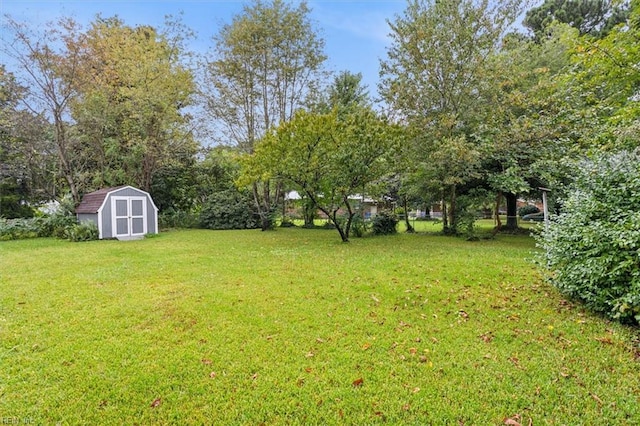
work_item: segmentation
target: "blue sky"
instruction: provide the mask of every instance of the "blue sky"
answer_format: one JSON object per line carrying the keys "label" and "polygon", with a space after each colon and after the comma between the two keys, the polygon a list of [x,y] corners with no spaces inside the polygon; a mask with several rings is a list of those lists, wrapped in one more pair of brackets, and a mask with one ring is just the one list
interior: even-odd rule
{"label": "blue sky", "polygon": [[[183,22],[197,33],[198,38],[192,44],[192,49],[204,53],[211,44],[211,39],[223,23],[230,23],[233,16],[241,12],[244,1],[220,0],[118,0],[108,1],[86,0],[0,0],[0,15],[10,14],[16,20],[39,25],[62,16],[69,16],[84,24],[90,23],[99,12],[105,17],[117,15],[129,25],[148,25],[159,26],[163,23],[165,15],[183,13]],[[406,4],[405,0],[309,0],[308,4],[312,9],[311,18],[320,34],[325,40],[325,51],[328,57],[326,65],[330,71],[348,70],[354,73],[363,73],[363,82],[369,87],[371,94],[375,94],[378,77],[379,60],[386,55],[388,27],[385,19],[393,19],[396,14],[401,14]]]}

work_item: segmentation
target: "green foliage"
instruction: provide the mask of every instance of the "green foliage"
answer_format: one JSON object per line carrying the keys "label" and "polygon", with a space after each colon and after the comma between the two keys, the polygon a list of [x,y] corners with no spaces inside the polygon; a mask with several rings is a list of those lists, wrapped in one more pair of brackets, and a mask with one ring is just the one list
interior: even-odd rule
{"label": "green foliage", "polygon": [[92,221],[85,221],[85,222],[78,224],[77,223],[68,227],[65,232],[65,235],[68,240],[74,242],[79,242],[97,240],[99,239],[99,231],[97,225]]}
{"label": "green foliage", "polygon": [[640,263],[638,254],[640,250],[640,153],[637,151],[599,157],[581,164],[570,194],[564,203],[562,212],[538,238],[538,243],[545,251],[539,260],[552,284],[565,294],[581,301],[592,310],[621,321],[638,323],[640,319]]}
{"label": "green foliage", "polygon": [[370,226],[370,222],[369,222],[363,218],[362,214],[359,210],[355,215],[352,220],[351,227],[351,235],[357,238],[360,238],[365,236],[369,230]]}
{"label": "green foliage", "polygon": [[373,218],[372,223],[372,231],[374,235],[386,235],[393,234],[397,233],[398,218],[392,211],[382,210]]}
{"label": "green foliage", "polygon": [[47,217],[4,219],[0,219],[0,240],[12,240],[42,237],[46,237],[67,238],[67,231],[78,224],[75,216],[60,214],[55,214]]}
{"label": "green foliage", "polygon": [[293,185],[332,221],[344,242],[348,241],[352,221],[357,212],[348,197],[369,187],[388,172],[389,164],[388,158],[396,140],[397,128],[388,123],[369,108],[356,107],[341,116],[336,108],[327,114],[316,114],[300,110],[291,121],[283,123],[258,144],[253,155],[244,158],[242,181],[281,179]]}
{"label": "green foliage", "polygon": [[13,240],[31,238],[35,238],[39,236],[40,225],[41,219],[6,219],[0,218],[0,241]]}
{"label": "green foliage", "polygon": [[518,210],[518,216],[522,217],[528,214],[536,213],[540,212],[540,210],[537,206],[533,205],[525,205],[527,206],[520,207]]}
{"label": "green foliage", "polygon": [[172,208],[159,212],[158,221],[158,225],[160,229],[177,228],[197,228],[199,225],[199,213],[192,211],[170,209]]}
{"label": "green foliage", "polygon": [[592,36],[603,37],[617,24],[625,22],[629,13],[627,2],[612,0],[545,0],[543,4],[528,11],[525,18],[523,25],[532,30],[537,38],[543,38],[548,27],[555,22],[559,22],[569,24],[579,30],[582,35],[588,34]]}
{"label": "green foliage", "polygon": [[212,194],[204,205],[200,214],[199,222],[201,227],[209,229],[218,229],[222,230],[235,229],[252,229],[260,226],[259,221],[255,211],[254,203],[250,196],[246,193],[240,192],[236,190],[228,190]]}

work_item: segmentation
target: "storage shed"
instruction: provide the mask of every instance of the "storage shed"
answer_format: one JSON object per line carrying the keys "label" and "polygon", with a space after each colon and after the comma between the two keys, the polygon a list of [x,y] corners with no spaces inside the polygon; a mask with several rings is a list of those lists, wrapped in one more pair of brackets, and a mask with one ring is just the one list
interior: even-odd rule
{"label": "storage shed", "polygon": [[158,210],[149,193],[130,186],[119,186],[121,187],[105,188],[85,195],[76,209],[76,215],[79,222],[92,221],[97,225],[100,239],[109,238],[115,238],[122,240],[142,238],[146,234],[158,234]]}

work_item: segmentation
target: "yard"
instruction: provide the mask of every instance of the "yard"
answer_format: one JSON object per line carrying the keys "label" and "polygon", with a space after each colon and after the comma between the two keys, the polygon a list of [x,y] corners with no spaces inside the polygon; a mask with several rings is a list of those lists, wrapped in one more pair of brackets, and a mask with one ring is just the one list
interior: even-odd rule
{"label": "yard", "polygon": [[42,424],[357,424],[524,424],[632,424],[640,419],[640,354],[637,331],[590,315],[541,282],[530,259],[535,248],[530,236],[504,236],[476,242],[424,234],[355,239],[349,244],[340,243],[334,230],[279,229],[275,232],[243,231],[172,231],[139,241],[73,243],[51,239],[0,242],[0,421]]}

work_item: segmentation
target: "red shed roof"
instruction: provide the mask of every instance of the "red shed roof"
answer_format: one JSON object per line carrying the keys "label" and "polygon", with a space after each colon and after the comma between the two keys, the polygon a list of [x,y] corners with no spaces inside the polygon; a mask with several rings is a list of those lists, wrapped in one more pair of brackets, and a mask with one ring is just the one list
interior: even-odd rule
{"label": "red shed roof", "polygon": [[94,192],[90,193],[84,195],[81,202],[76,209],[76,213],[89,213],[87,214],[97,213],[99,208],[101,207],[107,195],[111,192],[118,189],[126,187],[124,186],[117,186],[119,187],[104,188]]}

